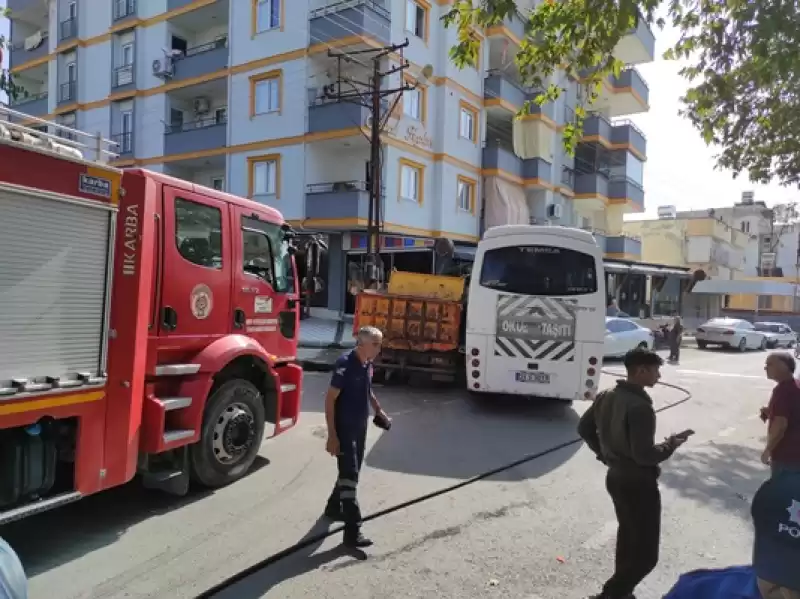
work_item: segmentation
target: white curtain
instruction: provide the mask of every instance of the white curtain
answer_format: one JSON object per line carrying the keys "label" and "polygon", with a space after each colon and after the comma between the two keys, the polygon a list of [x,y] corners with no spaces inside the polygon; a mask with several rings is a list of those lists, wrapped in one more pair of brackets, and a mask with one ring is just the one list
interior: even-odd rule
{"label": "white curtain", "polygon": [[485,182],[485,228],[509,224],[530,224],[530,212],[526,200],[524,191],[521,186],[506,181],[498,177],[486,177]]}
{"label": "white curtain", "polygon": [[513,125],[513,144],[516,155],[523,159],[537,158],[541,157],[537,147],[539,121],[533,120],[523,120],[515,119]]}

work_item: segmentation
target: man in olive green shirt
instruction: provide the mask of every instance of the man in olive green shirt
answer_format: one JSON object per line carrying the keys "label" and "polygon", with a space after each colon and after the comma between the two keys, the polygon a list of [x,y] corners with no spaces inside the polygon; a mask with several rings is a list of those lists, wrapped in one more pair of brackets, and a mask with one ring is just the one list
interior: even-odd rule
{"label": "man in olive green shirt", "polygon": [[601,392],[580,420],[578,432],[600,461],[608,466],[606,488],[613,501],[618,523],[615,568],[614,575],[605,583],[602,593],[595,599],[631,599],[635,588],[657,565],[660,541],[661,499],[658,486],[659,464],[669,458],[680,445],[686,441],[685,437],[673,435],[661,443],[655,443],[656,417],[652,400],[645,389],[653,387],[659,381],[662,358],[650,350],[634,349],[625,356],[626,379],[618,381],[615,388]]}

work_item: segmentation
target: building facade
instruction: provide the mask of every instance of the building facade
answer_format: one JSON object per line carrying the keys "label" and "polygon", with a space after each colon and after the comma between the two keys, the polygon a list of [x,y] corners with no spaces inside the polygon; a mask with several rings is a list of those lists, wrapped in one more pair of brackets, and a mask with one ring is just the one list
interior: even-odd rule
{"label": "building facade", "polygon": [[[648,88],[633,66],[607,81],[574,159],[563,152],[559,132],[581,98],[579,81],[561,81],[566,91],[556,105],[544,105],[517,123],[512,116],[536,91],[522,88],[515,73],[513,55],[524,34],[519,18],[480,33],[481,51],[477,68],[457,69],[448,58],[448,51],[457,41],[455,29],[445,29],[439,18],[448,10],[448,0],[76,0],[8,0],[11,16],[10,69],[23,93],[13,102],[16,110],[112,138],[118,143],[119,166],[141,166],[273,205],[299,229],[327,234],[329,246],[324,287],[317,295],[317,304],[337,311],[349,308],[348,275],[364,258],[368,203],[366,172],[371,150],[364,134],[371,113],[359,104],[330,101],[323,90],[343,73],[356,83],[371,73],[357,51],[410,40],[407,48],[382,59],[385,72],[407,60],[410,67],[385,79],[390,88],[413,82],[418,88],[404,93],[388,122],[382,146],[382,212],[385,234],[380,243],[387,268],[427,271],[432,264],[435,239],[445,237],[467,247],[476,243],[484,227],[503,223],[542,222],[591,228],[611,256],[638,257],[641,244],[622,233],[622,214],[643,209],[642,163],[646,154],[646,139],[632,123],[614,119],[648,109]],[[654,37],[643,21],[618,45],[617,57],[630,64],[653,61]],[[333,50],[354,59],[343,63],[329,53]]]}

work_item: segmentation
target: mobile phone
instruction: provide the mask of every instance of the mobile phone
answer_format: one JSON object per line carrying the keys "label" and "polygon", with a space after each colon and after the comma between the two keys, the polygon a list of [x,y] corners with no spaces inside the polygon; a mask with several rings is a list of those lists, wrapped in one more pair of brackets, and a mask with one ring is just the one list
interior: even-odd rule
{"label": "mobile phone", "polygon": [[683,439],[687,439],[691,436],[695,434],[695,431],[691,429],[687,429],[683,431],[674,435],[674,437]]}

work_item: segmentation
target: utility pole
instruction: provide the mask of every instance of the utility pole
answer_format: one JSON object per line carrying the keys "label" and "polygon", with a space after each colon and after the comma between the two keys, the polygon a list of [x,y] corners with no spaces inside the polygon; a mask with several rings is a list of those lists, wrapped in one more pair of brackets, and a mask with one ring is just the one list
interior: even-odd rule
{"label": "utility pole", "polygon": [[[392,88],[384,88],[383,83],[386,78],[394,74],[404,72],[409,66],[409,62],[403,59],[402,50],[410,44],[407,38],[403,43],[376,48],[347,52],[336,50],[328,50],[328,56],[337,59],[337,81],[324,87],[325,98],[336,101],[353,103],[366,107],[370,112],[370,130],[368,138],[370,145],[370,160],[368,166],[368,182],[369,201],[367,235],[367,258],[364,275],[366,284],[381,280],[379,235],[383,227],[381,210],[382,186],[382,150],[381,135],[390,117],[400,100],[403,92],[415,89],[414,85],[405,84]],[[369,81],[362,81],[343,71],[343,65],[359,64],[369,72]],[[381,61],[396,52],[400,52],[400,64],[383,72]],[[395,96],[385,111],[382,110],[384,98]]]}

